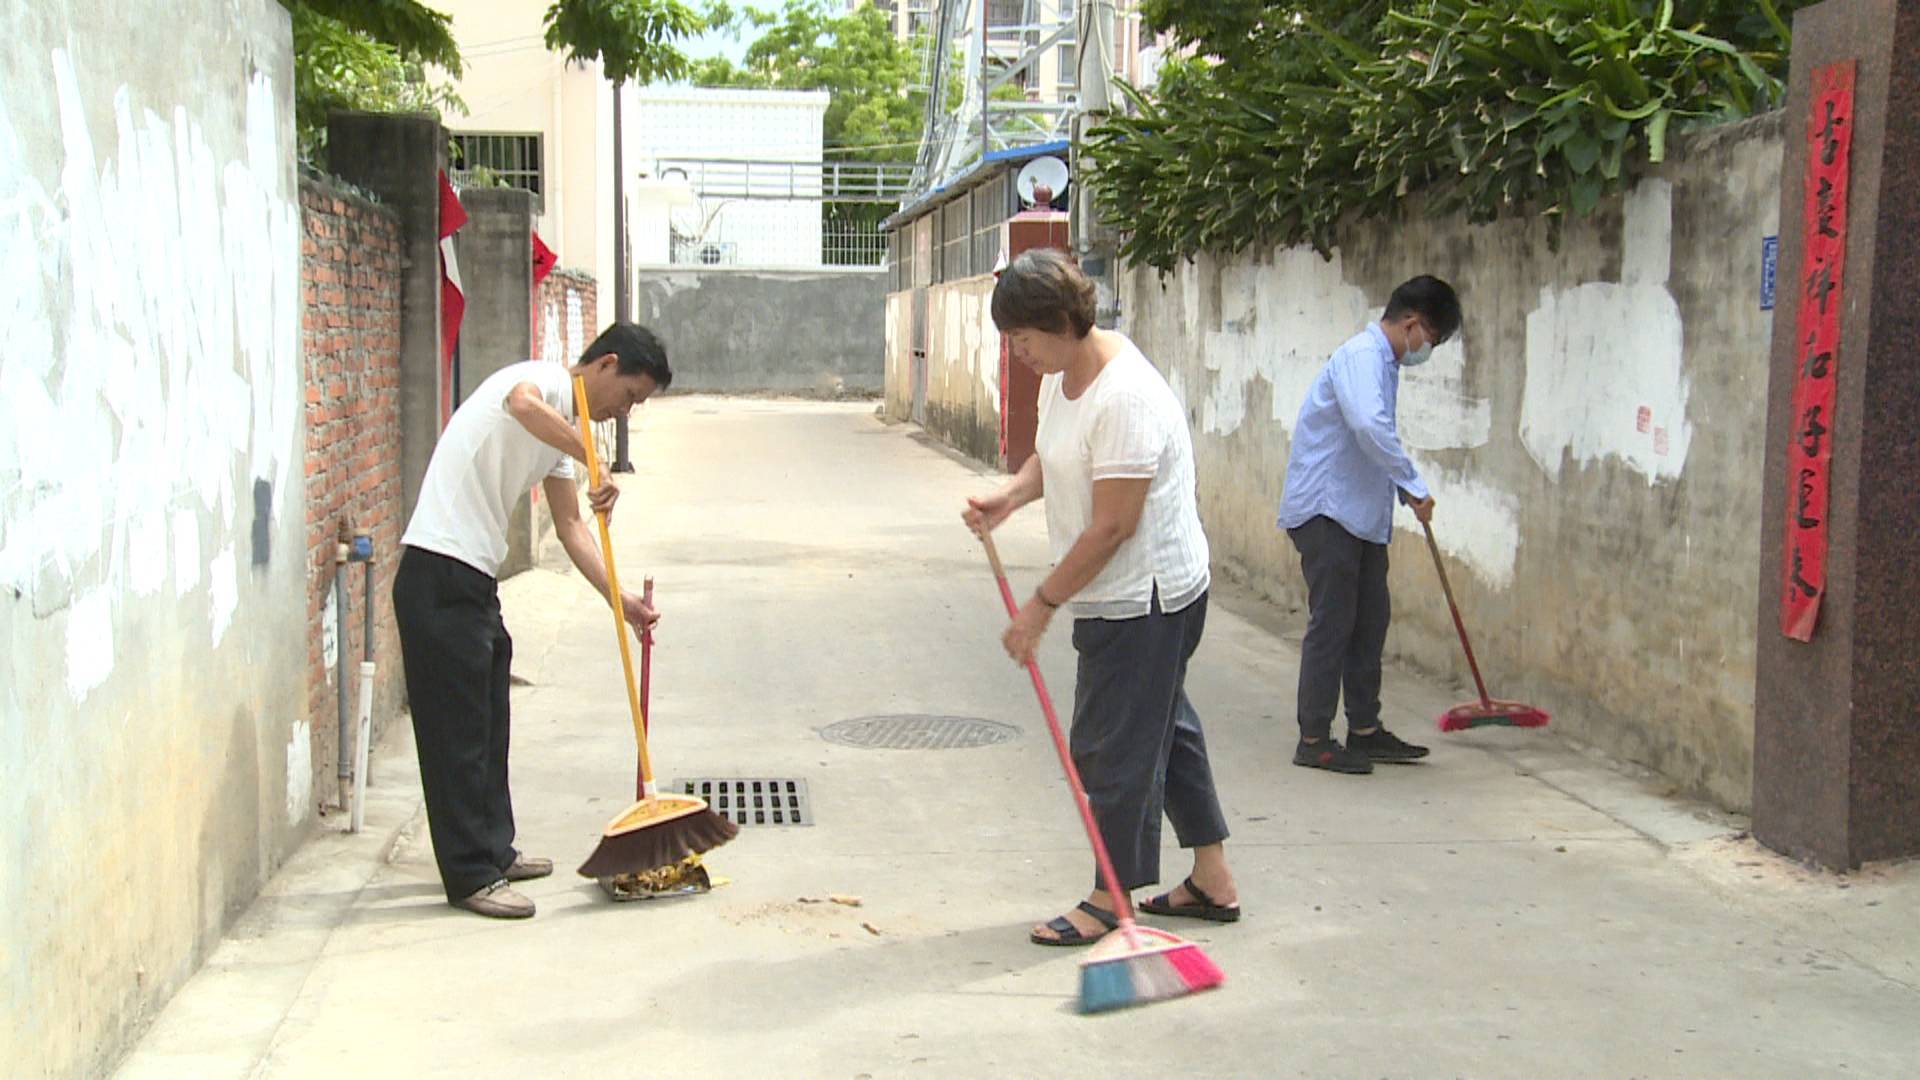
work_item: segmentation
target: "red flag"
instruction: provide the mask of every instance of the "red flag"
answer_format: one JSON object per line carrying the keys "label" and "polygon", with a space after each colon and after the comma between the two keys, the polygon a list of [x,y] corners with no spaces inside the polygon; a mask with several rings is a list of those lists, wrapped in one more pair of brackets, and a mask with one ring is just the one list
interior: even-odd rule
{"label": "red flag", "polygon": [[440,185],[439,242],[441,256],[442,288],[440,396],[443,428],[451,416],[453,379],[452,360],[464,311],[465,301],[452,236],[468,221],[468,216],[452,187],[445,171],[439,173]]}
{"label": "red flag", "polygon": [[548,248],[535,231],[532,235],[532,284],[537,288],[546,276],[550,274],[557,264],[557,255]]}

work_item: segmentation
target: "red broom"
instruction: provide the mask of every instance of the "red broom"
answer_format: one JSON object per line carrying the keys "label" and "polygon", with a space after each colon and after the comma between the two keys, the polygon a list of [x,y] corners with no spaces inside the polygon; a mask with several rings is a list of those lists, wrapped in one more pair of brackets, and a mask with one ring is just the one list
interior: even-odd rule
{"label": "red broom", "polygon": [[[1117,929],[1093,946],[1088,957],[1081,962],[1080,1011],[1094,1013],[1174,998],[1220,985],[1225,977],[1217,965],[1196,945],[1166,931],[1137,925],[1128,895],[1122,888],[1097,825],[1037,662],[1028,661],[1027,669],[1093,850],[1102,882],[1115,905]],[[990,533],[979,533],[1010,618],[1018,615],[1018,608]]]}
{"label": "red broom", "polygon": [[1540,727],[1549,724],[1550,716],[1546,711],[1527,704],[1491,699],[1479,670],[1430,525],[1422,521],[1422,526],[1447,600],[1452,617],[1479,695],[1479,700],[1454,706],[1439,717],[1438,726],[1444,733],[1489,726]]}

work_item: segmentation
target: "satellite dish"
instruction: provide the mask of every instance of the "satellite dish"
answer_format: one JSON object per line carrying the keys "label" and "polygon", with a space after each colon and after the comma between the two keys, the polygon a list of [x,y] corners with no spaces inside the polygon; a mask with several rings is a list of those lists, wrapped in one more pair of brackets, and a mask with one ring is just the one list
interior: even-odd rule
{"label": "satellite dish", "polygon": [[[1070,172],[1066,163],[1054,156],[1041,156],[1030,161],[1021,169],[1016,179],[1016,188],[1023,204],[1029,206],[1050,201],[1064,190],[1069,180]],[[1044,199],[1035,193],[1038,188],[1046,188]]]}

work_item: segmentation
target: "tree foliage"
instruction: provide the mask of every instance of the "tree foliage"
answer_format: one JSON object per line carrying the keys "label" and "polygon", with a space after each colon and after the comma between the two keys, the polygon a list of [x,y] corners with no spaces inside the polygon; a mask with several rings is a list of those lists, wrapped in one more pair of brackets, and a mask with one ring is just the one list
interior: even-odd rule
{"label": "tree foliage", "polygon": [[788,0],[783,10],[714,8],[709,18],[738,32],[748,28],[758,31],[738,66],[724,56],[704,60],[694,65],[690,80],[698,86],[796,90],[827,90],[833,95],[822,128],[827,155],[848,160],[897,161],[912,158],[922,129],[924,97],[913,89],[921,74],[915,47],[896,38],[887,16],[871,5],[836,13],[820,0]]}
{"label": "tree foliage", "polygon": [[618,86],[630,81],[641,85],[682,78],[688,70],[689,62],[676,43],[701,32],[706,25],[701,15],[680,0],[555,0],[545,13],[545,42],[549,49],[564,52],[572,61],[599,61],[607,78]]}
{"label": "tree foliage", "polygon": [[450,87],[433,85],[426,76],[428,64],[458,75],[462,64],[445,15],[408,0],[282,0],[291,17],[294,70],[295,121],[300,157],[314,161],[324,153],[327,114],[334,110],[440,113],[444,108],[464,112],[464,105]]}
{"label": "tree foliage", "polygon": [[1463,212],[1476,223],[1525,209],[1554,216],[1583,215],[1645,165],[1662,160],[1670,132],[1736,119],[1778,105],[1787,59],[1789,14],[1797,0],[1399,0],[1377,3],[1146,0],[1147,16],[1199,55],[1170,63],[1150,96],[1131,94],[1134,111],[1096,128],[1088,142],[1102,212],[1126,234],[1125,257],[1166,271],[1193,254],[1305,242],[1326,253],[1342,219],[1395,212],[1411,192],[1427,192],[1433,213]]}

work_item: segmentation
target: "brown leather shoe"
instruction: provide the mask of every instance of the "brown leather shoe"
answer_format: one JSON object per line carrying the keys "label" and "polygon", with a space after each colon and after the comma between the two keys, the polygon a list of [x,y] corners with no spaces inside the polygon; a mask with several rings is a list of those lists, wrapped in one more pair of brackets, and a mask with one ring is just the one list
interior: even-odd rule
{"label": "brown leather shoe", "polygon": [[510,919],[531,918],[535,913],[535,906],[531,900],[511,888],[505,879],[501,879],[477,891],[466,898],[452,902],[454,906],[491,918]]}
{"label": "brown leather shoe", "polygon": [[517,855],[515,861],[504,872],[505,880],[515,882],[543,878],[552,874],[554,865],[551,859]]}

